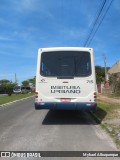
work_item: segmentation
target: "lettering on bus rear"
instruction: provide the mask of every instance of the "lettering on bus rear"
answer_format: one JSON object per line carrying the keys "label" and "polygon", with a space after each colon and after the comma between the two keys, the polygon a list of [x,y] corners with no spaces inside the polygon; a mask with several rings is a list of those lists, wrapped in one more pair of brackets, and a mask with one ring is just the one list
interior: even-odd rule
{"label": "lettering on bus rear", "polygon": [[51,93],[75,93],[80,94],[81,93],[80,88],[80,86],[51,86]]}

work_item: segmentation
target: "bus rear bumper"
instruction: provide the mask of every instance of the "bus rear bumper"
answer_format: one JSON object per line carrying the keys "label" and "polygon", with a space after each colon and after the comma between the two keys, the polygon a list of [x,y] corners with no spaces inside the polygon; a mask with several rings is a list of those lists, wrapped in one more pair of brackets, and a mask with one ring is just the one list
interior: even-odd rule
{"label": "bus rear bumper", "polygon": [[96,102],[92,102],[90,103],[91,102],[86,103],[88,102],[76,102],[78,103],[72,102],[59,102],[61,103],[57,102],[59,103],[53,102],[35,102],[35,109],[38,110],[43,109],[47,109],[62,110],[84,110],[95,111],[97,106],[97,103]]}

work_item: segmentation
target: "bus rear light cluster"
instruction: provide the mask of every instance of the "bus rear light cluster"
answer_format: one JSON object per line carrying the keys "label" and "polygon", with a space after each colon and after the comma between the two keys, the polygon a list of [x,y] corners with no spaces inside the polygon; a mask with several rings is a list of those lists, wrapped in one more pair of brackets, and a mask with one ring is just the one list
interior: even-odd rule
{"label": "bus rear light cluster", "polygon": [[38,92],[35,92],[35,98],[38,98]]}
{"label": "bus rear light cluster", "polygon": [[94,99],[98,98],[97,97],[97,93],[95,91],[94,93]]}

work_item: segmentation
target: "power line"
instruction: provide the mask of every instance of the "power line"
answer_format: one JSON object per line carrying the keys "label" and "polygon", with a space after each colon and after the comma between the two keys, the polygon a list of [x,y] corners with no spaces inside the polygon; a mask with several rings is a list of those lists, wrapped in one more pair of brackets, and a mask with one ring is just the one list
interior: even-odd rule
{"label": "power line", "polygon": [[84,46],[86,46],[94,30],[95,26],[96,26],[100,16],[106,3],[106,0],[103,0],[103,1],[99,9],[98,10],[97,15],[92,25],[93,25],[91,30],[88,35],[84,44]]}
{"label": "power line", "polygon": [[102,18],[100,18],[105,7],[105,5],[107,1],[105,0],[102,4],[100,8],[100,12],[98,12],[98,14],[95,20],[92,28],[90,34],[89,34],[87,39],[84,44],[84,46],[88,46],[90,44],[94,37],[99,28],[105,17],[113,1],[114,0],[111,0],[107,8],[106,9],[106,10],[103,15]]}
{"label": "power line", "polygon": [[111,4],[112,4],[113,0],[111,0],[111,1],[108,6],[108,7],[105,12],[102,18],[95,31],[88,44],[89,45],[93,39],[95,35],[103,21],[107,13],[110,8]]}

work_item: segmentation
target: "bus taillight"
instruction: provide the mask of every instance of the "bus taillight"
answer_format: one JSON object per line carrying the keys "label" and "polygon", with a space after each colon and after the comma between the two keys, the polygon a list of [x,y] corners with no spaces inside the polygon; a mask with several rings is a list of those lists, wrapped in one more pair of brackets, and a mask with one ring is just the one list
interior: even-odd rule
{"label": "bus taillight", "polygon": [[35,98],[38,98],[38,92],[35,92]]}
{"label": "bus taillight", "polygon": [[97,96],[97,93],[95,91],[94,93],[94,97],[96,100]]}

